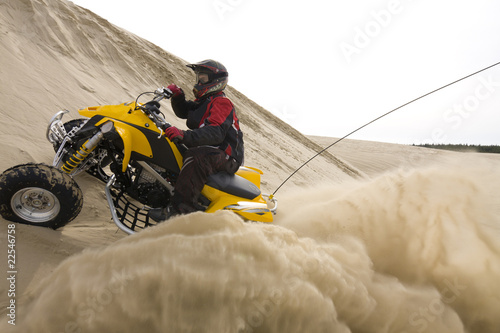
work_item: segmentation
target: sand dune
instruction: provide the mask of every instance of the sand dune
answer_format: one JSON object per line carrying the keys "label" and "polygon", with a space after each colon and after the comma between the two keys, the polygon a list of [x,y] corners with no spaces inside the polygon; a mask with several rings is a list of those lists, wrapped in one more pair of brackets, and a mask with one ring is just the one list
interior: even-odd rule
{"label": "sand dune", "polygon": [[[277,192],[281,208],[272,225],[245,222],[229,212],[192,214],[129,237],[112,225],[101,183],[84,174],[77,179],[85,195],[84,210],[74,221],[57,231],[16,224],[17,255],[16,298],[17,311],[16,326],[8,324],[9,281],[0,282],[0,331],[6,332],[195,332],[497,332],[500,325],[500,230],[500,156],[454,153],[401,145],[345,139],[304,168]],[[67,1],[45,0],[8,0],[0,3],[0,44],[4,51],[0,60],[0,99],[3,105],[0,125],[2,142],[0,170],[29,161],[52,163],[53,149],[45,139],[46,123],[58,109],[69,109],[74,119],[78,108],[133,100],[139,93],[175,82],[189,93],[192,77],[183,60]],[[231,87],[227,93],[237,106],[245,134],[246,164],[263,169],[263,191],[272,192],[291,172],[335,139],[304,136]],[[3,258],[0,262],[1,271],[6,272],[7,221],[0,220]],[[168,101],[161,104],[169,121],[180,128],[185,124],[174,117]]]}

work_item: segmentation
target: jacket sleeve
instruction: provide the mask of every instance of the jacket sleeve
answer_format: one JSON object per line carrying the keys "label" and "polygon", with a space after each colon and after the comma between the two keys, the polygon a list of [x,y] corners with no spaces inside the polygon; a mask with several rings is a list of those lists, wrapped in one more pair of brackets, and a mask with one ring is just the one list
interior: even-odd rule
{"label": "jacket sleeve", "polygon": [[213,101],[208,117],[204,120],[203,124],[200,128],[191,130],[184,131],[184,135],[183,142],[186,146],[191,147],[203,145],[219,145],[223,142],[229,129],[232,124],[232,117],[229,117],[233,111],[233,106],[230,100],[226,98],[218,98]]}
{"label": "jacket sleeve", "polygon": [[195,107],[195,103],[192,101],[187,101],[184,94],[181,95],[176,97],[171,97],[171,102],[172,108],[177,117],[181,118],[182,119],[187,119],[189,111],[193,109]]}

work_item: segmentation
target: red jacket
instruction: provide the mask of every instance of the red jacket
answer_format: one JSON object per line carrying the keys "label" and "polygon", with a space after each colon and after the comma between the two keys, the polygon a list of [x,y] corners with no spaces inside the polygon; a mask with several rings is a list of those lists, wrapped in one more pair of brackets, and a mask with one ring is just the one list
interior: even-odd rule
{"label": "red jacket", "polygon": [[184,94],[171,99],[172,106],[175,113],[180,119],[187,119],[186,124],[190,130],[184,131],[184,137],[182,141],[187,147],[193,147],[205,145],[217,147],[222,150],[242,164],[244,156],[243,134],[240,129],[234,106],[231,101],[227,98],[223,92],[220,92],[202,99],[193,101],[186,101]]}

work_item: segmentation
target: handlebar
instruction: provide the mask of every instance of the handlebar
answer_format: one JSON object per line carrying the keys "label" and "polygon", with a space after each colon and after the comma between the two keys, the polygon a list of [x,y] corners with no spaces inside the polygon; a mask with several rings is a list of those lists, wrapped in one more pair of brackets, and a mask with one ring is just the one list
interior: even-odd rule
{"label": "handlebar", "polygon": [[[153,102],[151,110],[153,112],[146,113],[155,124],[160,131],[160,136],[159,134],[158,139],[162,138],[166,129],[172,126],[172,125],[164,120],[160,115],[162,114],[158,107],[160,107],[159,102],[163,99],[169,99],[173,96],[173,92],[167,88],[162,87],[157,89],[154,93],[156,97],[151,101]],[[179,142],[177,140],[172,141],[175,143],[182,155],[189,148],[184,144]],[[151,102],[145,103],[147,104]]]}
{"label": "handlebar", "polygon": [[[159,134],[158,139],[162,138],[165,130],[171,126],[171,124],[165,121],[160,110],[159,111],[160,106],[159,102],[164,99],[170,99],[173,94],[171,90],[167,88],[162,87],[153,92],[155,96],[152,100],[148,102],[143,105],[139,105],[138,102],[139,97],[146,93],[143,93],[136,98],[136,108],[142,110],[155,124],[160,131],[160,136]],[[188,149],[184,144],[173,141],[177,146],[182,154]]]}
{"label": "handlebar", "polygon": [[155,96],[152,100],[148,102],[143,105],[139,105],[138,101],[139,97],[147,93],[143,93],[138,96],[136,100],[136,108],[142,110],[155,124],[160,131],[159,139],[163,136],[164,132],[167,128],[171,126],[167,121],[160,116],[161,112],[159,109],[160,105],[159,102],[164,99],[168,99],[172,97],[173,94],[171,90],[167,88],[162,87],[153,92]]}
{"label": "handlebar", "polygon": [[156,95],[155,100],[158,98],[160,98],[156,101],[159,101],[165,98],[168,99],[172,97],[173,96],[173,92],[170,89],[163,87],[159,88],[153,93]]}

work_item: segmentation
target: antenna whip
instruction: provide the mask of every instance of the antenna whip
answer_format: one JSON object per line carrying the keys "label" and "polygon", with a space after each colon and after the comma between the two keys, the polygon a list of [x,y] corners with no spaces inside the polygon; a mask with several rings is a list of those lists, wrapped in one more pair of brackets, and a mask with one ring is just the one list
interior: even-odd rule
{"label": "antenna whip", "polygon": [[500,64],[500,62],[496,63],[477,71],[463,77],[445,85],[431,91],[412,100],[397,107],[365,124],[349,133],[331,144],[317,153],[298,168],[283,181],[272,194],[274,196],[279,189],[292,177],[301,169],[311,161],[322,153],[330,148],[348,137],[353,134],[367,126],[396,111],[414,102],[432,94],[436,92],[452,85],[468,78],[479,73],[487,70],[491,68]]}

